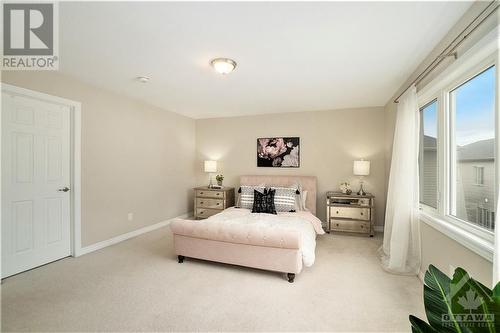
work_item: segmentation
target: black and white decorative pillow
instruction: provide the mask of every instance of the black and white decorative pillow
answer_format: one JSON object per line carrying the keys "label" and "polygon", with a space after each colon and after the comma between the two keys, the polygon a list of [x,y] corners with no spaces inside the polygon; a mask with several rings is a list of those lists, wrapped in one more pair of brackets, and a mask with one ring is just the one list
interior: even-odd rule
{"label": "black and white decorative pillow", "polygon": [[274,197],[274,201],[275,207],[277,212],[289,212],[296,211],[297,193],[296,195],[297,189],[295,188],[273,187],[276,192]]}
{"label": "black and white decorative pillow", "polygon": [[254,199],[253,204],[252,213],[258,213],[277,214],[274,203],[275,193],[275,189],[264,189],[264,192],[262,193],[254,189]]}
{"label": "black and white decorative pillow", "polygon": [[253,208],[254,196],[254,190],[258,190],[256,191],[263,193],[265,188],[264,186],[241,186],[238,192],[240,192],[239,194],[239,198],[237,203],[237,207],[242,208],[248,209],[252,209]]}

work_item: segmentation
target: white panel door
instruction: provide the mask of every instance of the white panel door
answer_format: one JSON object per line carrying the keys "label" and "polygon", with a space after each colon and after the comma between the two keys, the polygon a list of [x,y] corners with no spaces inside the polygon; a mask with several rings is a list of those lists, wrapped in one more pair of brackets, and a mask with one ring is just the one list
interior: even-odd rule
{"label": "white panel door", "polygon": [[2,92],[2,223],[1,227],[2,241],[2,277],[6,277],[71,255],[70,185],[70,107],[43,101],[23,95],[18,95]]}

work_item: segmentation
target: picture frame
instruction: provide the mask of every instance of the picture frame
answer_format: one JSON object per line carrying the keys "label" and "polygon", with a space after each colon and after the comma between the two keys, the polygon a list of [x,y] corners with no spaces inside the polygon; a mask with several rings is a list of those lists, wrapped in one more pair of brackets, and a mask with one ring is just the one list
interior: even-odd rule
{"label": "picture frame", "polygon": [[269,137],[267,138],[257,138],[257,167],[289,168],[300,168],[300,137]]}

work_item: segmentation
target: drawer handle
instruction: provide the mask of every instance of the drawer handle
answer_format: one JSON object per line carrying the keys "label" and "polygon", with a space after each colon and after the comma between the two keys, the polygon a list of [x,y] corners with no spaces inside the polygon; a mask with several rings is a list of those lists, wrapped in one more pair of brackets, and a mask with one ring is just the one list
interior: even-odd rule
{"label": "drawer handle", "polygon": [[362,211],[361,214],[362,215],[364,215]]}
{"label": "drawer handle", "polygon": [[336,211],[336,214],[339,214],[339,211]]}
{"label": "drawer handle", "polygon": [[339,225],[337,222],[336,226],[338,227]]}
{"label": "drawer handle", "polygon": [[200,195],[203,195],[204,193],[205,192],[200,192]]}
{"label": "drawer handle", "polygon": [[220,203],[215,204],[218,205],[220,205]]}
{"label": "drawer handle", "polygon": [[217,196],[221,195],[219,194],[221,193],[216,193]]}
{"label": "drawer handle", "polygon": [[205,211],[201,211],[200,214],[203,214],[204,212]]}

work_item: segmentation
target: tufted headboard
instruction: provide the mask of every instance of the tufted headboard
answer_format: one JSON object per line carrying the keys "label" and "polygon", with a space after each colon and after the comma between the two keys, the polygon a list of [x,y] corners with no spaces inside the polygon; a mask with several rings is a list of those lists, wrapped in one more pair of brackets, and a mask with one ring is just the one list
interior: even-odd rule
{"label": "tufted headboard", "polygon": [[291,186],[297,183],[301,184],[303,190],[308,192],[306,200],[306,208],[308,208],[313,215],[316,215],[316,194],[317,190],[316,185],[317,180],[315,176],[288,176],[262,175],[247,175],[243,176],[240,176],[240,185],[246,185],[250,186],[264,184],[267,186],[285,186],[283,187]]}

